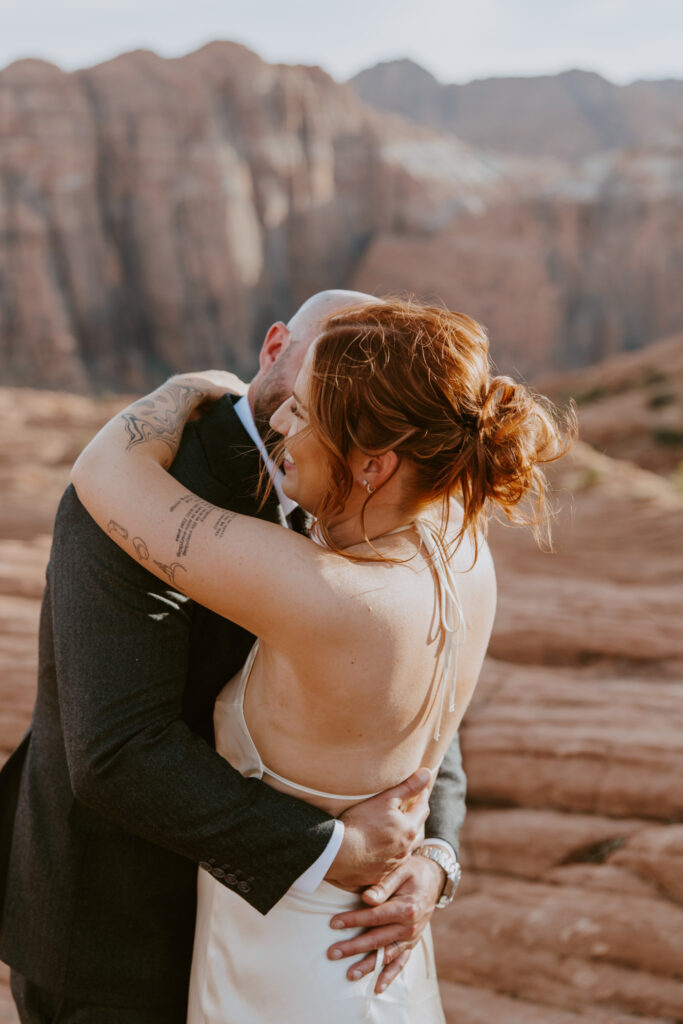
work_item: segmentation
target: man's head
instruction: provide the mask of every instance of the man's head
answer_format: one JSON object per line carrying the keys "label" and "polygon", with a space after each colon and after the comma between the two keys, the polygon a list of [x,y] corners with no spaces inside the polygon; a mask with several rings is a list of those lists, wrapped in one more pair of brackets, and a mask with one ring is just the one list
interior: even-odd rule
{"label": "man's head", "polygon": [[292,392],[297,375],[309,346],[321,332],[323,324],[327,317],[345,308],[378,301],[374,296],[361,292],[338,289],[331,289],[314,294],[296,312],[286,324],[280,321],[270,327],[265,337],[259,356],[260,368],[250,385],[248,395],[257,427],[262,435],[267,432],[272,414]]}

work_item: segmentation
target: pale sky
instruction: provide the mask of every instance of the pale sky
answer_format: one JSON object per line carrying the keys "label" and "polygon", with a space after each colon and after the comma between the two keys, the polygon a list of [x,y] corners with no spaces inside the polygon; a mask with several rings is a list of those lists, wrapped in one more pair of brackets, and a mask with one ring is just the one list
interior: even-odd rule
{"label": "pale sky", "polygon": [[134,48],[149,48],[164,56],[179,56],[217,38],[243,42],[270,62],[319,64],[340,81],[380,61],[407,56],[426,67],[443,82],[464,82],[480,77],[553,73],[576,67],[597,72],[620,84],[639,78],[683,78],[683,0],[415,0],[344,0],[340,4],[320,0],[47,0],[0,0],[0,68],[19,58],[38,55],[68,70],[93,64]]}

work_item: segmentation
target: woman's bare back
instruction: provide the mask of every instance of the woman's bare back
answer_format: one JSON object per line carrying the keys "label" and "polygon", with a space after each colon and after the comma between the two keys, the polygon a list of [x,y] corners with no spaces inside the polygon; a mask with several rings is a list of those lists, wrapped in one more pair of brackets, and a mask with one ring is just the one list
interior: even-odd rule
{"label": "woman's bare back", "polygon": [[244,713],[249,732],[264,764],[282,779],[265,774],[264,779],[276,788],[290,791],[283,779],[329,794],[345,794],[343,799],[296,791],[296,795],[338,815],[361,796],[388,789],[422,765],[437,767],[451,742],[471,698],[489,640],[495,609],[495,576],[488,546],[481,540],[475,565],[473,544],[465,537],[449,563],[466,624],[454,637],[458,646],[454,709],[450,712],[447,694],[441,711],[443,689],[448,687],[437,578],[423,540],[414,527],[402,535],[376,541],[379,550],[407,562],[350,562],[340,597],[340,615],[346,620],[343,641],[312,629],[308,645],[293,655],[261,643],[244,691]]}

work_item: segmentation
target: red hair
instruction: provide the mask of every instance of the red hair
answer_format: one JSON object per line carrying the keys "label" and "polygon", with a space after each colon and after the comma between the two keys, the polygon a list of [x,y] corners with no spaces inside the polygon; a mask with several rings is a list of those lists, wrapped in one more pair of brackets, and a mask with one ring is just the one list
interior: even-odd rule
{"label": "red hair", "polygon": [[[317,511],[319,528],[328,546],[338,551],[328,532],[328,524],[344,505],[355,482],[347,459],[353,445],[370,456],[392,450],[412,467],[406,498],[406,514],[416,514],[422,506],[442,500],[445,537],[450,498],[457,498],[465,515],[455,543],[471,530],[476,554],[478,533],[485,534],[489,513],[497,506],[511,522],[531,524],[539,540],[541,525],[549,523],[545,476],[539,465],[557,459],[567,451],[576,432],[574,411],[570,410],[562,424],[548,401],[509,377],[492,375],[487,334],[482,326],[464,314],[408,301],[389,300],[341,310],[328,318],[315,346],[308,406],[311,427],[328,451],[331,468],[329,486]],[[520,508],[525,497],[531,499],[531,515]]]}

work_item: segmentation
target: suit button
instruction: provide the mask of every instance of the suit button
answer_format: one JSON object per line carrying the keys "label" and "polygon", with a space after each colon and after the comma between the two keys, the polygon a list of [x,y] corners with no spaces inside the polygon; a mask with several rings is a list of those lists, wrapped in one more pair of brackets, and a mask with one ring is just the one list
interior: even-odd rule
{"label": "suit button", "polygon": [[221,868],[212,868],[211,871],[212,876],[217,879],[221,879],[225,877],[225,871]]}
{"label": "suit button", "polygon": [[211,871],[211,864],[205,861],[201,861],[198,866],[203,869],[207,871]]}
{"label": "suit button", "polygon": [[247,881],[242,881],[238,883],[237,887],[240,892],[247,893],[251,891],[251,886]]}
{"label": "suit button", "polygon": [[234,873],[229,873],[225,875],[225,882],[229,885],[234,886],[237,881],[237,877]]}

